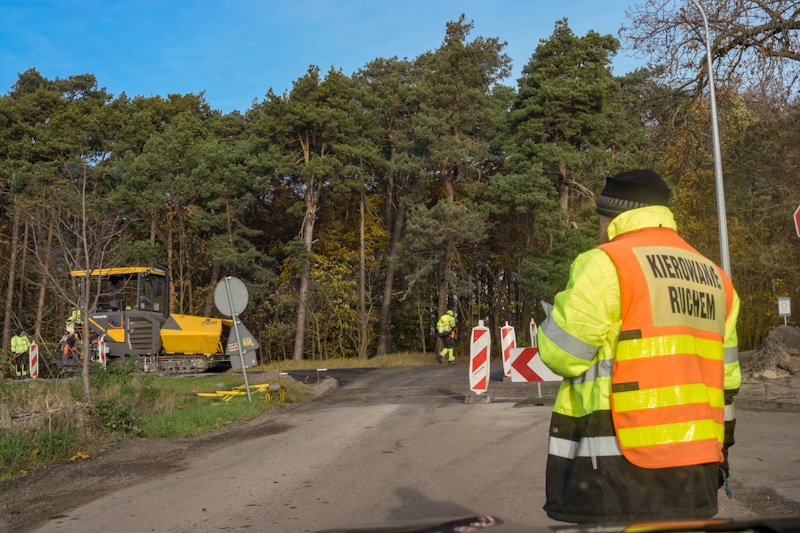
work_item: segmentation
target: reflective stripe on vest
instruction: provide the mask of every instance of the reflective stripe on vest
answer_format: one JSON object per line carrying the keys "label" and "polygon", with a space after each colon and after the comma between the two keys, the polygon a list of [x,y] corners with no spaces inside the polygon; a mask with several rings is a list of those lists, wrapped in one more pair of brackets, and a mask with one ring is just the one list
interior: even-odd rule
{"label": "reflective stripe on vest", "polygon": [[646,230],[622,234],[609,243],[599,246],[614,262],[620,279],[621,307],[623,322],[616,349],[612,375],[611,410],[622,454],[633,464],[646,468],[662,468],[722,461],[725,409],[723,388],[725,353],[723,346],[726,319],[733,301],[733,288],[727,276],[711,262],[685,243],[673,229],[651,228]]}
{"label": "reflective stripe on vest", "polygon": [[550,436],[548,454],[574,460],[577,457],[618,456],[622,455],[617,437],[613,436],[599,437],[584,437],[579,441],[575,441]]}

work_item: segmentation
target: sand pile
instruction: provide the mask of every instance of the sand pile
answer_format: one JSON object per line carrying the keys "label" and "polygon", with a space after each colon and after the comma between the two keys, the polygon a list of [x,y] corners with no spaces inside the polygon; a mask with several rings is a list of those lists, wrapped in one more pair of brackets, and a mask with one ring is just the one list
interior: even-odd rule
{"label": "sand pile", "polygon": [[800,328],[792,326],[779,326],[770,332],[754,354],[742,360],[740,364],[743,378],[754,379],[762,377],[767,378],[800,377]]}

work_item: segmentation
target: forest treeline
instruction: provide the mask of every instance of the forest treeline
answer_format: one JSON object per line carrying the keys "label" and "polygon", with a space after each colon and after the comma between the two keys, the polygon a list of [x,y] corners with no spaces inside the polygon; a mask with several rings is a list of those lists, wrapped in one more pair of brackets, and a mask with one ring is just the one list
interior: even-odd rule
{"label": "forest treeline", "polygon": [[[617,76],[610,65],[621,44],[613,35],[574,35],[566,20],[556,21],[553,34],[539,42],[514,85],[508,82],[511,65],[502,40],[471,35],[472,24],[463,17],[448,24],[440,47],[412,59],[377,58],[349,76],[334,68],[324,72],[313,66],[284,94],[269,93],[245,111],[225,114],[211,108],[201,94],[173,94],[165,98],[108,94],[92,73],[48,80],[32,67],[0,99],[0,251],[4,350],[14,328],[23,326],[45,345],[57,342],[78,290],[70,270],[120,266],[154,266],[170,271],[172,312],[217,317],[212,291],[223,276],[236,276],[248,284],[249,304],[241,318],[260,341],[262,360],[351,357],[435,349],[434,323],[445,309],[454,308],[462,334],[482,320],[495,332],[508,321],[525,344],[529,319],[543,320],[540,299],[550,299],[566,285],[572,258],[597,243],[596,196],[608,175],[635,167],[650,167],[661,173],[674,189],[672,205],[681,233],[699,250],[718,262],[719,244],[709,110],[703,75],[677,83],[678,68],[665,63]],[[733,282],[742,297],[740,349],[756,348],[768,331],[779,325],[777,297],[790,296],[800,306],[800,243],[791,216],[800,201],[800,114],[784,69],[771,78],[757,77],[757,84],[734,72],[717,85]],[[635,34],[628,34],[634,48],[643,49]],[[635,15],[645,20],[649,1]]]}

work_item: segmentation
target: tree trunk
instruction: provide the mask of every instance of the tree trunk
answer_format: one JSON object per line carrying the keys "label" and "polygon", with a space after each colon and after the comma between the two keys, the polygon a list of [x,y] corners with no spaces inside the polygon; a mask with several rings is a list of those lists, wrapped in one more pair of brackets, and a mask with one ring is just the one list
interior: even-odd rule
{"label": "tree trunk", "polygon": [[43,342],[41,335],[41,330],[43,314],[45,302],[47,281],[48,278],[47,273],[49,271],[51,250],[54,233],[54,217],[51,217],[48,229],[48,234],[45,251],[44,271],[42,274],[37,306],[34,337],[39,343]]}
{"label": "tree trunk", "polygon": [[10,343],[11,319],[14,299],[13,296],[15,284],[15,272],[18,242],[19,236],[19,207],[15,201],[13,211],[12,234],[11,251],[9,261],[7,292],[5,304],[5,316],[3,325],[2,346],[2,351],[9,350]]}
{"label": "tree trunk", "polygon": [[[390,170],[386,173],[385,219],[386,232],[393,233],[393,203],[395,195],[395,184],[394,179],[396,170],[394,170],[397,152],[396,148],[392,146],[389,161]],[[403,172],[400,185],[405,186],[408,181],[408,174]],[[390,134],[390,140],[392,137]]]}
{"label": "tree trunk", "polygon": [[[428,318],[423,315],[423,311],[421,307],[419,297],[417,296],[416,300],[421,340],[423,355],[427,355],[426,342],[429,327],[426,323],[426,318]],[[436,348],[440,351],[441,347]]]}
{"label": "tree trunk", "polygon": [[[437,271],[438,299],[438,316],[435,318],[441,317],[447,310],[446,274],[447,264],[447,246],[445,243],[439,253],[439,257]],[[437,353],[440,353],[443,347],[443,342],[437,335]]]}
{"label": "tree trunk", "polygon": [[303,263],[298,299],[298,310],[293,360],[303,360],[304,352],[305,328],[307,309],[308,295],[310,280],[310,258],[313,240],[313,233],[316,216],[317,200],[318,196],[314,194],[311,186],[307,192],[306,205],[307,206],[302,228],[302,236],[307,252],[307,256]]}
{"label": "tree trunk", "polygon": [[91,283],[90,278],[93,267],[93,263],[89,248],[90,246],[88,235],[88,217],[86,203],[86,188],[88,177],[85,165],[83,171],[83,177],[81,193],[81,215],[79,227],[79,245],[77,249],[81,251],[83,256],[85,275],[84,281],[85,293],[82,315],[84,323],[83,342],[83,361],[81,374],[84,396],[88,403],[92,404],[92,396],[91,387],[89,379],[90,361],[89,308],[89,302],[91,299]]}
{"label": "tree trunk", "polygon": [[[156,218],[158,218],[154,216],[151,221],[150,236],[150,242],[151,246],[154,246],[156,241],[156,237],[157,223]],[[150,265],[151,267],[154,265]]]}
{"label": "tree trunk", "polygon": [[20,264],[18,299],[18,311],[17,315],[20,322],[27,329],[24,323],[23,314],[23,304],[26,299],[26,278],[27,274],[26,269],[28,258],[28,251],[30,223],[28,218],[26,215],[25,220],[22,250],[22,256]]}
{"label": "tree trunk", "polygon": [[89,302],[91,298],[91,282],[90,278],[91,268],[86,268],[86,275],[82,280],[85,287],[85,297],[81,311],[84,324],[83,329],[83,362],[81,376],[84,395],[85,399],[91,404],[92,400],[91,387],[89,379],[90,341],[90,329],[88,317],[90,316],[90,306]]}
{"label": "tree trunk", "polygon": [[[437,272],[438,300],[438,315],[437,319],[445,313],[447,309],[447,280],[448,244],[444,243],[439,253]],[[452,203],[454,200],[454,189],[453,180],[449,174],[445,174],[445,189],[448,202]],[[437,353],[440,353],[443,347],[443,341],[437,337]]]}
{"label": "tree trunk", "polygon": [[526,294],[521,289],[517,289],[521,303],[522,303],[520,311],[521,313],[520,322],[526,329],[526,333],[523,337],[529,339],[528,346],[534,347],[535,339],[530,338],[530,326],[529,328],[530,320],[534,320],[533,311],[534,305]]}
{"label": "tree trunk", "polygon": [[566,165],[562,162],[559,167],[558,189],[559,199],[559,203],[567,217],[565,221],[565,225],[569,226],[569,188],[566,179],[567,170]]}
{"label": "tree trunk", "polygon": [[[168,214],[166,248],[167,246],[167,267],[169,272],[172,273],[173,269],[174,254],[173,245],[172,218],[172,214]],[[169,285],[169,310],[172,311],[176,298],[174,276],[171,274],[169,276],[173,278]]]}
{"label": "tree trunk", "polygon": [[402,233],[406,208],[406,204],[400,201],[397,211],[393,228],[393,234],[388,257],[385,283],[381,308],[377,355],[382,355],[391,353],[392,349],[392,337],[390,329],[393,282],[396,271],[397,250]]}
{"label": "tree trunk", "polygon": [[[203,316],[207,317],[211,316],[212,311],[214,303],[213,292],[208,292],[209,295],[206,301],[204,312]],[[220,265],[215,262],[212,267],[212,272],[211,276],[210,285],[215,287],[217,282],[219,281]]]}
{"label": "tree trunk", "polygon": [[[392,202],[394,197],[394,171],[388,172],[386,178],[387,180],[385,206],[385,224],[388,232],[393,232],[392,222],[393,220],[392,212],[393,212]],[[394,149],[393,147],[390,163],[394,163]]]}
{"label": "tree trunk", "polygon": [[360,330],[359,357],[362,359],[368,359],[368,340],[366,308],[366,290],[365,245],[365,194],[363,187],[360,192],[360,226],[359,230],[360,246],[360,253],[359,292],[359,322]]}
{"label": "tree trunk", "polygon": [[[304,350],[305,329],[306,317],[306,309],[308,293],[310,272],[310,263],[307,259],[304,263],[298,297],[298,312],[294,350],[293,357],[294,360],[303,360]],[[305,243],[308,248],[309,243]]]}

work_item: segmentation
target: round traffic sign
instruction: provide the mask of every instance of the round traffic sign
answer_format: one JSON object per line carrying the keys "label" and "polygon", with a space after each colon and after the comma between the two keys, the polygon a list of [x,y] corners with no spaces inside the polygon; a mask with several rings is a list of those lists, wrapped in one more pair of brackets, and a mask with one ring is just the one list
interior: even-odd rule
{"label": "round traffic sign", "polygon": [[228,316],[239,315],[246,308],[248,301],[248,295],[246,287],[242,281],[237,278],[231,277],[226,277],[219,281],[214,292],[214,301],[217,308],[223,315]]}

